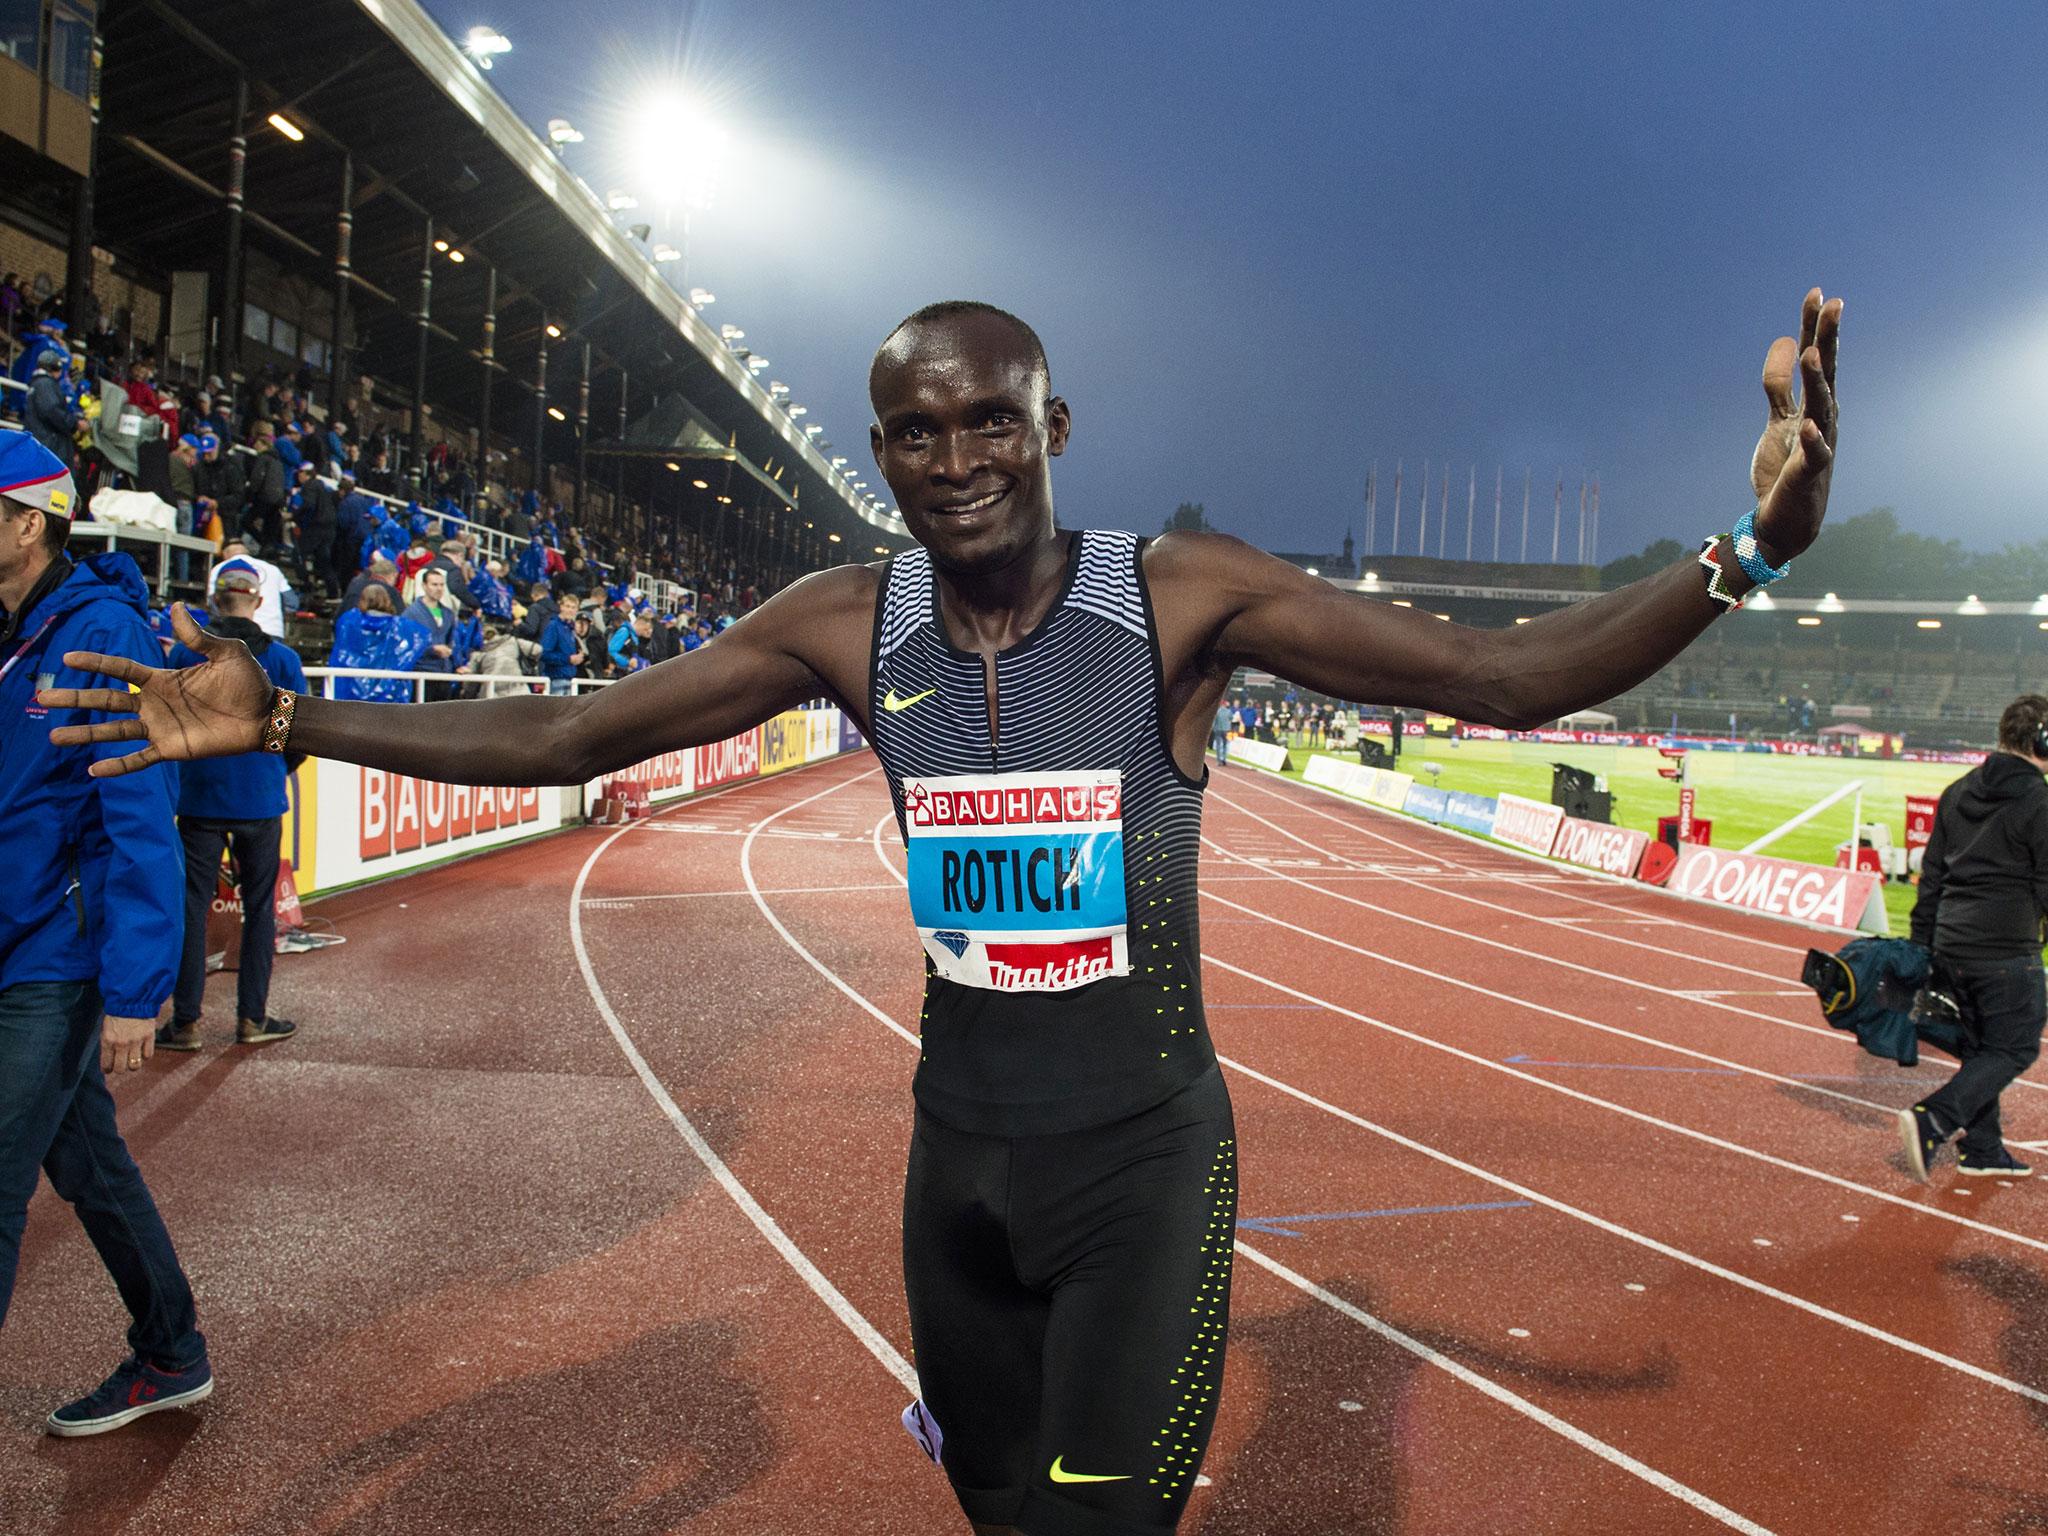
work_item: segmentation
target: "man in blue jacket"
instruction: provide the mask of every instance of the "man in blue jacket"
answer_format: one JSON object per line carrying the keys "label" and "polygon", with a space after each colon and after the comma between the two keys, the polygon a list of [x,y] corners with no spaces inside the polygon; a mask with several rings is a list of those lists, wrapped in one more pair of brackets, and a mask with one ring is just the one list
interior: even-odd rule
{"label": "man in blue jacket", "polygon": [[38,1167],[77,1213],[134,1320],[127,1336],[131,1355],[96,1391],[48,1416],[53,1435],[91,1435],[211,1394],[212,1378],[191,1292],[159,1212],[121,1137],[104,1072],[137,1069],[152,1050],[156,1013],[171,990],[182,932],[181,854],[172,817],[178,775],[156,769],[122,778],[91,778],[86,769],[105,749],[53,747],[49,728],[105,717],[41,706],[38,692],[82,679],[60,660],[68,649],[102,650],[156,665],[163,653],[146,620],[147,588],[129,555],[105,552],[74,565],[63,554],[76,488],[58,460],[23,431],[0,431],[0,845],[7,849],[8,894],[0,906],[0,1319],[7,1311]]}
{"label": "man in blue jacket", "polygon": [[[266,1011],[274,955],[281,819],[288,809],[286,778],[297,763],[277,754],[254,752],[193,763],[181,775],[177,821],[184,850],[185,884],[183,943],[171,1020],[156,1032],[156,1047],[190,1052],[200,1049],[206,974],[206,928],[225,849],[232,854],[242,895],[243,917],[237,976],[237,1042],[248,1046],[290,1038],[297,1026]],[[215,571],[210,630],[244,642],[276,687],[303,693],[307,680],[294,649],[264,632],[254,621],[261,585],[258,573],[245,564],[230,561]],[[205,658],[181,645],[170,650],[168,666],[199,666]]]}
{"label": "man in blue jacket", "polygon": [[548,681],[546,690],[551,694],[571,694],[578,667],[587,659],[574,625],[581,602],[571,594],[559,599],[557,616],[549,621],[543,632],[541,643],[541,671]]}
{"label": "man in blue jacket", "polygon": [[[414,670],[422,672],[467,672],[467,666],[455,656],[457,608],[449,601],[444,569],[430,565],[420,572],[419,594],[405,610],[403,617],[429,631],[429,642],[414,664]],[[444,700],[453,696],[452,684],[428,684],[426,696],[429,701]]]}

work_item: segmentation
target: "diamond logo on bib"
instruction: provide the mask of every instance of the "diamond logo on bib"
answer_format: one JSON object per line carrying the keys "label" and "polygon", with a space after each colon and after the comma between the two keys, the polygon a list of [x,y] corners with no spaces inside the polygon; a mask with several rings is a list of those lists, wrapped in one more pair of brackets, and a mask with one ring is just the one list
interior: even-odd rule
{"label": "diamond logo on bib", "polygon": [[1129,972],[1120,770],[910,778],[903,781],[911,908],[921,939],[937,973],[960,984],[1001,991],[1061,991]]}

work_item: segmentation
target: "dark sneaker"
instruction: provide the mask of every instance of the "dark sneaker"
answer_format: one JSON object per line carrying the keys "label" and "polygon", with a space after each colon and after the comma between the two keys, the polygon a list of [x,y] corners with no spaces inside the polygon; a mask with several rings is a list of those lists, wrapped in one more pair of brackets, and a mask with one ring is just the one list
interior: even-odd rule
{"label": "dark sneaker", "polygon": [[196,1052],[202,1048],[200,1021],[196,1019],[183,1023],[173,1021],[160,1026],[156,1033],[154,1043],[157,1050]]}
{"label": "dark sneaker", "polygon": [[209,1364],[204,1360],[184,1372],[166,1372],[133,1355],[90,1395],[53,1411],[45,1421],[49,1434],[62,1437],[90,1436],[114,1430],[148,1413],[195,1403],[212,1395],[213,1379]]}
{"label": "dark sneaker", "polygon": [[1996,1151],[1988,1154],[1975,1152],[1967,1148],[1958,1149],[1958,1170],[1968,1176],[2018,1178],[2031,1176],[2032,1168],[2020,1161],[2001,1145]]}
{"label": "dark sneaker", "polygon": [[243,1019],[238,1022],[237,1042],[244,1045],[265,1043],[288,1039],[296,1032],[296,1023],[273,1015],[261,1021]]}
{"label": "dark sneaker", "polygon": [[1950,1134],[1940,1131],[1931,1112],[1922,1104],[1898,1112],[1898,1125],[1909,1171],[1914,1180],[1927,1182],[1930,1168]]}

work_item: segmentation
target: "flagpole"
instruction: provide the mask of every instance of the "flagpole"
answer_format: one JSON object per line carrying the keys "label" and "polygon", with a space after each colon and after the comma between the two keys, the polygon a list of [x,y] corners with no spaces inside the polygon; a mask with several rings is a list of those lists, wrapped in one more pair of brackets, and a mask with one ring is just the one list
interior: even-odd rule
{"label": "flagpole", "polygon": [[1473,555],[1473,531],[1476,506],[1476,465],[1470,465],[1468,469],[1468,489],[1466,562],[1471,562]]}
{"label": "flagpole", "polygon": [[1450,465],[1447,460],[1445,474],[1442,478],[1439,511],[1439,544],[1438,559],[1445,558],[1447,547],[1448,504]]}
{"label": "flagpole", "polygon": [[1420,500],[1417,554],[1422,557],[1427,557],[1427,515],[1429,507],[1430,467],[1429,461],[1425,458],[1425,478]]}
{"label": "flagpole", "polygon": [[1496,490],[1494,515],[1493,563],[1498,564],[1500,559],[1501,516],[1502,504],[1503,467],[1497,462]]}
{"label": "flagpole", "polygon": [[1554,500],[1553,538],[1551,550],[1550,562],[1554,565],[1559,562],[1561,533],[1562,499],[1564,480],[1564,474],[1560,467]]}
{"label": "flagpole", "polygon": [[1390,554],[1398,555],[1398,544],[1401,510],[1402,480],[1402,461],[1397,457],[1397,464],[1391,527]]}
{"label": "flagpole", "polygon": [[1523,509],[1520,555],[1520,563],[1527,563],[1527,551],[1530,527],[1531,485],[1533,471],[1531,466],[1525,466],[1524,504]]}

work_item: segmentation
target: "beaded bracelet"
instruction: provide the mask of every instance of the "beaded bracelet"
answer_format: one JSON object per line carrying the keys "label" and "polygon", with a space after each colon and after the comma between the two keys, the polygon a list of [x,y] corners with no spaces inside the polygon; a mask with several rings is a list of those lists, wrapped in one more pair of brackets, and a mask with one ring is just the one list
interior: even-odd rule
{"label": "beaded bracelet", "polygon": [[1755,531],[1756,511],[1755,507],[1736,523],[1733,533],[1736,558],[1754,586],[1764,587],[1785,577],[1791,570],[1790,560],[1774,568],[1763,555]]}
{"label": "beaded bracelet", "polygon": [[269,753],[282,754],[286,752],[296,707],[296,693],[279,688],[273,691],[262,733],[261,750]]}
{"label": "beaded bracelet", "polygon": [[1717,534],[1706,538],[1697,558],[1699,564],[1709,571],[1707,594],[1727,611],[1733,611],[1742,607],[1742,600],[1728,591],[1725,584],[1727,570],[1716,556],[1717,547],[1728,535]]}

